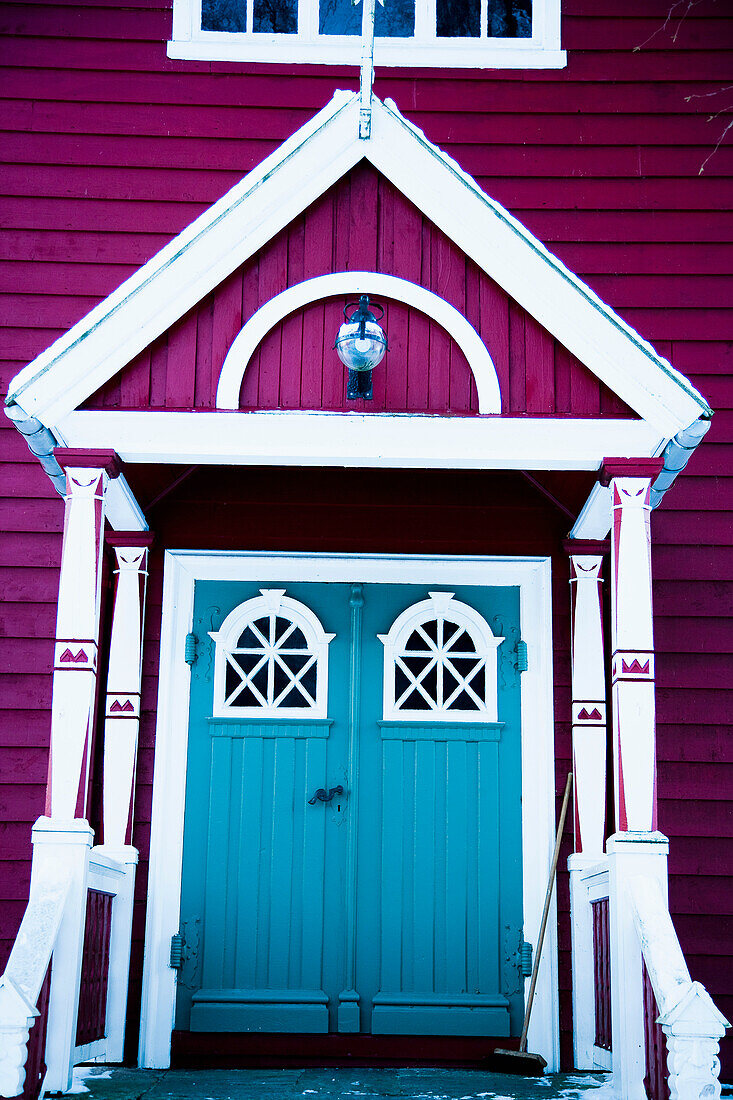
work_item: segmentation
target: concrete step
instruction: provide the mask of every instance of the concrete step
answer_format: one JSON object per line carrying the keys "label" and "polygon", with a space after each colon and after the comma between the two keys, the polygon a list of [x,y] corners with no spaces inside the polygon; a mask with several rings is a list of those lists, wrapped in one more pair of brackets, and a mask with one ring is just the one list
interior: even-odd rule
{"label": "concrete step", "polygon": [[88,1095],[89,1100],[530,1100],[613,1100],[609,1074],[559,1074],[536,1078],[502,1075],[473,1070],[422,1067],[418,1068],[272,1069],[144,1070],[96,1066],[76,1068],[73,1093]]}

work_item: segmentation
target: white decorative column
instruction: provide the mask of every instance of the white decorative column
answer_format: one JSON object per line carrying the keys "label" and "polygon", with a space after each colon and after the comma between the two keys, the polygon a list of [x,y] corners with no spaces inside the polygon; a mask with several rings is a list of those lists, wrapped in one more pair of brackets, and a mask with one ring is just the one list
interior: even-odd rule
{"label": "white decorative column", "polygon": [[53,952],[46,1049],[47,1091],[64,1091],[70,1087],[76,1027],[86,909],[88,862],[93,835],[86,819],[92,732],[97,676],[102,564],[106,492],[110,479],[118,477],[122,466],[113,451],[81,451],[59,448],[53,453],[66,473],[66,494],[53,675],[51,739],[45,816],[34,827],[34,868],[42,848],[51,845],[55,861],[65,867],[70,886]]}
{"label": "white decorative column", "polygon": [[595,1045],[595,1000],[592,909],[583,873],[604,859],[606,793],[607,714],[601,573],[604,553],[609,549],[608,543],[568,539],[565,545],[570,560],[572,715],[574,826],[575,852],[569,857],[573,988],[573,1018],[574,1062],[577,1069],[597,1069]]}
{"label": "white decorative column", "polygon": [[135,773],[140,712],[140,699],[142,664],[142,650],[148,550],[153,538],[149,533],[135,532],[130,533],[112,532],[107,535],[106,541],[113,549],[115,560],[113,568],[114,596],[107,678],[104,736],[103,819],[104,849],[110,856],[131,844]]}
{"label": "white decorative column", "polygon": [[67,474],[63,543],[59,590],[53,680],[51,737],[46,812],[55,821],[86,817],[92,726],[97,674],[99,620],[101,593],[101,572],[105,511],[105,493],[109,479],[119,476],[120,466],[116,453],[108,451],[77,451],[58,449],[53,453]]}
{"label": "white decorative column", "polygon": [[616,826],[617,831],[654,831],[656,826],[655,677],[653,635],[650,519],[650,487],[661,466],[661,460],[606,460],[603,478],[610,484],[612,499],[611,549],[612,553],[611,626],[614,775]]}
{"label": "white decorative column", "polygon": [[133,810],[141,696],[143,637],[148,554],[153,537],[150,533],[139,532],[107,532],[106,541],[114,556],[114,594],[108,665],[104,735],[103,794],[103,844],[97,849],[123,866],[126,875],[114,902],[110,940],[107,1016],[107,1062],[123,1061],[135,879],[138,851],[132,844]]}
{"label": "white decorative column", "polygon": [[609,927],[610,937],[614,1092],[620,1100],[645,1100],[644,1080],[645,1070],[642,961],[640,942],[633,915],[631,880],[640,876],[657,881],[666,902],[668,840],[656,830],[655,680],[653,634],[650,518],[650,488],[662,465],[661,460],[606,459],[600,480],[610,486],[612,511],[611,664],[616,833],[606,842],[609,860]]}

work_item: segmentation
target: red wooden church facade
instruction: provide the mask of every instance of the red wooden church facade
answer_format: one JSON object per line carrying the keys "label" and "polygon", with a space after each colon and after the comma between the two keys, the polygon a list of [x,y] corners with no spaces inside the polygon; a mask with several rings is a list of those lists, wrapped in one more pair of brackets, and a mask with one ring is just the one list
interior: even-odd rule
{"label": "red wooden church facade", "polygon": [[[731,642],[730,363],[730,147],[716,146],[727,118],[708,118],[723,101],[733,42],[733,22],[713,0],[670,22],[662,3],[616,5],[572,0],[561,11],[567,67],[549,71],[378,68],[374,87],[505,207],[698,389],[716,412],[709,433],[651,519],[657,713],[657,828],[669,838],[669,906],[689,970],[730,1017],[732,980],[730,717]],[[130,5],[8,4],[4,10],[3,324],[3,393],[18,373],[322,108],[336,89],[357,86],[353,68],[167,60],[171,9],[142,0]],[[344,554],[537,556],[552,559],[554,753],[558,799],[572,763],[569,565],[564,542],[596,479],[587,469],[507,468],[379,469],[377,463],[283,463],[270,451],[255,469],[189,460],[183,451],[165,464],[131,455],[124,473],[151,529],[134,819],[124,842],[139,849],[126,1038],[128,1058],[137,1053],[158,699],[164,551],[172,549]],[[236,336],[257,310],[290,287],[332,272],[371,271],[424,287],[464,316],[490,351],[507,420],[591,420],[636,424],[636,413],[372,164],[361,160],[314,199],[82,401],[81,411],[214,412],[221,369]],[[32,823],[44,812],[64,504],[10,422],[3,426],[2,669],[0,927],[4,966],[29,899]],[[475,420],[485,411],[464,348],[421,309],[383,294],[389,352],[374,376],[374,402],[347,402],[345,375],[332,349],[346,295],[331,292],[278,320],[260,341],[243,375],[240,409],[419,414]],[[574,1061],[569,879],[559,875],[557,930],[560,1052],[566,1067]],[[102,822],[103,674],[89,778],[87,818],[96,830]],[[99,670],[106,668],[113,608],[109,587],[103,596]],[[722,1043],[723,1079],[731,1077],[729,1044]]]}

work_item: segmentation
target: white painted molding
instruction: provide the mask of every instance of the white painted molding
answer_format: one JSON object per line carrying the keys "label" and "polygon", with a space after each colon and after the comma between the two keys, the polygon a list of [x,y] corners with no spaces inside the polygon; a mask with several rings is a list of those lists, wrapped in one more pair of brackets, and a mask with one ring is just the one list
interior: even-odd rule
{"label": "white painted molding", "polygon": [[[536,943],[554,841],[555,819],[551,586],[550,561],[543,558],[454,558],[358,556],[278,555],[167,550],[165,560],[157,727],[139,1061],[141,1066],[160,1068],[168,1067],[175,1006],[176,973],[169,966],[170,939],[179,926],[190,672],[184,658],[184,640],[192,625],[194,587],[197,580],[253,580],[265,585],[274,582],[316,581],[445,585],[507,585],[520,587],[521,636],[528,643],[529,669],[521,677],[522,739],[522,848],[525,938]],[[529,1036],[529,1046],[545,1056],[552,1072],[559,1066],[559,1008],[556,907],[553,899]]]}
{"label": "white painted molding", "polygon": [[[325,632],[319,619],[311,609],[301,602],[287,596],[282,589],[262,589],[260,595],[237,606],[226,618],[218,631],[208,632],[215,644],[213,717],[302,718],[327,718],[329,645],[336,635]],[[229,704],[226,697],[227,656],[234,651],[234,667],[243,678],[238,690],[249,683],[249,678],[236,661],[238,640],[244,629],[258,619],[276,615],[285,618],[302,631],[307,643],[307,649],[299,649],[299,654],[311,656],[316,666],[316,694],[310,706],[296,708],[277,705],[277,699],[273,696],[272,704],[246,707]],[[268,662],[266,643],[270,643],[270,638],[263,638],[261,662],[250,671],[250,675]],[[291,679],[280,695],[288,695],[294,683]],[[277,659],[274,654],[269,660],[273,665]],[[291,676],[286,660],[283,664]],[[310,665],[306,664],[301,671],[306,671]],[[251,692],[260,692],[252,685]]]}
{"label": "white painted molding", "polygon": [[[506,639],[494,635],[485,619],[471,606],[454,598],[453,593],[431,592],[428,599],[410,606],[397,617],[388,633],[377,636],[384,646],[383,665],[383,718],[387,720],[406,721],[411,720],[454,723],[484,721],[497,722],[498,697],[497,654],[499,645]],[[447,709],[444,702],[440,705],[423,689],[422,694],[430,709],[413,710],[396,706],[400,700],[396,698],[395,683],[396,664],[401,664],[403,673],[412,680],[411,670],[400,661],[411,634],[428,621],[437,620],[451,622],[451,634],[453,624],[468,635],[474,645],[477,661],[475,668],[483,668],[485,686],[482,695],[472,692],[475,710]],[[423,650],[433,650],[435,663],[450,659],[450,652],[440,652],[437,641],[434,647],[423,632]],[[462,685],[452,694],[460,696],[463,685],[461,674],[453,667],[452,674]],[[420,675],[402,695],[411,695],[414,688],[419,689]],[[442,645],[447,645],[449,638],[443,635]]]}
{"label": "white painted molding", "polygon": [[120,475],[108,483],[106,498],[106,517],[113,529],[120,531],[148,531],[148,525],[143,512],[139,505],[131,488],[124,475]]}
{"label": "white painted molding", "polygon": [[665,442],[655,427],[641,420],[588,420],[492,417],[439,417],[435,416],[284,411],[260,412],[151,412],[77,411],[63,421],[64,433],[71,447],[113,447],[124,461],[199,464],[320,466],[432,469],[597,470],[607,454],[630,457],[652,457]]}
{"label": "white painted molding", "polygon": [[[479,38],[438,38],[436,34],[436,0],[428,0],[416,9],[414,35],[408,38],[377,37],[375,47],[378,66],[410,66],[493,68],[557,68],[566,65],[566,53],[560,49],[560,0],[534,0],[531,38],[489,38],[485,16]],[[298,33],[267,33],[260,31],[215,31],[202,29],[202,0],[176,0],[173,12],[172,40],[168,44],[168,56],[177,58],[287,64],[330,64],[360,66],[359,35],[331,35],[318,33],[318,9],[314,0],[299,0]]]}
{"label": "white painted molding", "polygon": [[[602,540],[606,538],[610,530],[611,524],[611,491],[610,486],[603,486],[597,481],[593,486],[587,499],[569,535],[570,539],[587,540]],[[656,457],[655,454],[648,457]]]}
{"label": "white painted molding", "polygon": [[51,429],[220,283],[363,158],[367,159],[512,297],[640,415],[655,425],[665,442],[710,409],[694,387],[499,204],[490,199],[466,173],[401,115],[394,104],[373,98],[372,134],[368,142],[358,140],[359,94],[338,91],[327,106],[90,313],[11,381],[8,398]]}
{"label": "white painted molding", "polygon": [[[490,354],[476,331],[459,311],[439,296],[412,282],[395,276],[363,271],[344,271],[309,279],[289,288],[268,301],[253,314],[232,343],[221,370],[215,403],[218,409],[235,410],[239,408],[240,391],[243,378],[252,355],[267,333],[281,320],[310,303],[331,297],[367,295],[399,301],[433,318],[456,342],[467,359],[475,381],[479,400],[479,413],[501,413],[501,396],[497,374]],[[342,369],[335,356],[334,368]]]}

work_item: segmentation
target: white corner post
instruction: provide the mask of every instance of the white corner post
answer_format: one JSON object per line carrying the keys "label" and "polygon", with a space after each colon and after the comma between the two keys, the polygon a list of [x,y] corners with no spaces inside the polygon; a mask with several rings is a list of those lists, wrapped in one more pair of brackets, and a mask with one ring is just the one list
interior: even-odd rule
{"label": "white corner post", "polygon": [[606,842],[609,862],[609,905],[612,1007],[613,1085],[618,1100],[645,1100],[644,1078],[646,1070],[641,946],[634,921],[629,881],[639,875],[656,880],[666,901],[668,840],[657,831],[656,792],[655,701],[650,522],[650,489],[662,461],[610,459],[604,463],[603,479],[610,485],[612,506],[611,547],[611,663],[615,816],[617,832]]}
{"label": "white corner post", "polygon": [[54,858],[64,867],[70,886],[54,947],[46,1048],[46,1091],[65,1091],[70,1087],[76,1027],[86,913],[88,858],[94,835],[86,820],[93,716],[97,676],[103,542],[105,515],[105,496],[109,481],[121,472],[115,452],[56,450],[55,454],[66,474],[66,495],[53,676],[51,739],[46,805],[48,817],[39,819],[33,830],[34,866],[42,846],[52,845]]}
{"label": "white corner post", "polygon": [[119,863],[126,873],[114,901],[110,939],[105,1058],[110,1062],[123,1061],[135,879],[138,851],[132,844],[132,831],[141,692],[144,619],[148,555],[153,535],[139,532],[109,532],[105,539],[114,552],[114,594],[108,665],[104,731],[103,782],[103,843],[95,850]]}
{"label": "white corner post", "polygon": [[80,452],[58,449],[54,453],[66,473],[64,529],[60,575],[53,677],[51,736],[46,813],[57,821],[86,817],[93,711],[96,691],[103,541],[105,514],[105,493],[110,478],[120,475],[119,461],[113,452]]}
{"label": "white corner post", "polygon": [[601,574],[604,554],[609,546],[601,542],[570,540],[565,544],[570,557],[572,716],[574,827],[574,853],[569,857],[573,991],[573,1035],[575,1068],[590,1070],[598,1068],[595,1058],[595,984],[592,909],[583,873],[604,860],[606,790],[607,715]]}

